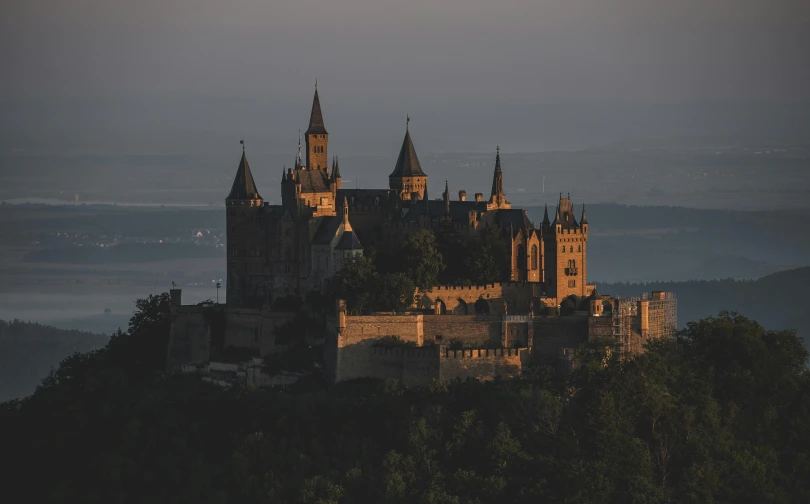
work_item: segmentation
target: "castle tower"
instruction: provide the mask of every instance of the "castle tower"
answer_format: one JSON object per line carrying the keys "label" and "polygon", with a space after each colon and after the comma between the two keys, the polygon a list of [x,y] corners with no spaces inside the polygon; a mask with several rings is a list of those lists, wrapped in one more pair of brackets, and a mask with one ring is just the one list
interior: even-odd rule
{"label": "castle tower", "polygon": [[487,205],[487,210],[500,209],[507,209],[511,208],[511,204],[506,201],[506,197],[503,188],[503,175],[500,161],[499,146],[496,149],[496,161],[493,179],[490,199]]}
{"label": "castle tower", "polygon": [[339,167],[339,160],[336,156],[333,162],[331,178],[332,186],[335,191],[341,189],[341,177]]}
{"label": "castle tower", "polygon": [[247,253],[263,246],[260,240],[260,229],[254,229],[256,217],[262,206],[262,199],[258,192],[247,160],[243,141],[242,143],[242,154],[230,193],[226,199],[226,248],[227,264],[226,299],[228,306],[245,306],[249,301],[246,293],[254,291],[249,273],[261,267],[261,259]]}
{"label": "castle tower", "polygon": [[413,193],[417,193],[420,199],[426,199],[426,191],[428,179],[427,175],[422,171],[409,131],[409,117],[406,121],[406,133],[394,170],[389,176],[389,188],[399,192],[402,200],[410,200]]}
{"label": "castle tower", "polygon": [[577,222],[570,196],[564,198],[561,193],[554,221],[548,226],[549,236],[544,239],[547,260],[546,273],[547,288],[560,302],[569,295],[584,296],[586,291],[587,275],[587,251],[588,229],[587,219],[585,215],[584,206],[581,221]]}
{"label": "castle tower", "polygon": [[328,174],[328,134],[325,128],[318,94],[317,83],[315,90],[308,129],[305,131],[307,155],[306,153],[306,169],[311,170],[320,170]]}

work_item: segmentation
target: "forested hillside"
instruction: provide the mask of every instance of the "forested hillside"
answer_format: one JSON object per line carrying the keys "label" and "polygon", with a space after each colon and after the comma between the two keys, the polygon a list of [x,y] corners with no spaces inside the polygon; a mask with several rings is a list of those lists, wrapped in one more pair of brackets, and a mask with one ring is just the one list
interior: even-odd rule
{"label": "forested hillside", "polygon": [[6,400],[31,394],[42,379],[66,357],[76,352],[87,352],[103,347],[109,340],[109,336],[74,330],[66,330],[38,324],[16,320],[9,322],[0,319],[0,401]]}
{"label": "forested hillside", "polygon": [[686,321],[699,319],[716,313],[720,310],[729,310],[747,314],[769,328],[776,329],[795,329],[806,342],[810,343],[810,267],[804,267],[768,275],[757,280],[741,281],[731,279],[715,280],[697,280],[682,282],[614,283],[596,283],[600,293],[621,296],[638,296],[645,292],[660,290],[674,292],[678,300],[678,315],[680,328],[684,326]]}
{"label": "forested hillside", "polygon": [[603,346],[580,347],[576,355],[578,367],[568,379],[542,366],[527,372],[518,380],[436,382],[425,388],[404,389],[398,382],[350,382],[329,388],[315,377],[286,390],[221,389],[190,376],[162,376],[160,372],[168,325],[168,305],[163,296],[140,300],[128,332],[115,335],[105,349],[66,359],[29,399],[0,404],[0,442],[7,481],[3,494],[33,502],[58,501],[304,503],[598,503],[793,503],[810,501],[810,374],[806,368],[807,350],[792,331],[768,331],[754,321],[725,313],[691,324],[678,340],[653,343],[646,354],[621,362]]}

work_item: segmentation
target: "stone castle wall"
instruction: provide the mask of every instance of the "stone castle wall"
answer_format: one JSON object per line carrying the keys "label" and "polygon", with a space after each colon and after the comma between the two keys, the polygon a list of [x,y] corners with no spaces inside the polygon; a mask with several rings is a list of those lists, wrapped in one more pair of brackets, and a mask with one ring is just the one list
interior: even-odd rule
{"label": "stone castle wall", "polygon": [[524,347],[519,349],[486,349],[464,350],[444,350],[439,361],[440,373],[440,378],[444,380],[465,379],[469,378],[478,379],[491,379],[496,376],[507,377],[516,377],[520,375],[523,365],[529,363],[530,351]]}
{"label": "stone castle wall", "polygon": [[210,304],[212,305],[189,305],[172,307],[172,319],[167,359],[169,369],[179,369],[184,365],[194,365],[203,364],[215,357],[220,350],[231,348],[254,351],[257,356],[263,356],[280,350],[275,344],[276,329],[292,320],[296,314],[288,312],[276,312],[248,309],[230,310],[224,305]]}

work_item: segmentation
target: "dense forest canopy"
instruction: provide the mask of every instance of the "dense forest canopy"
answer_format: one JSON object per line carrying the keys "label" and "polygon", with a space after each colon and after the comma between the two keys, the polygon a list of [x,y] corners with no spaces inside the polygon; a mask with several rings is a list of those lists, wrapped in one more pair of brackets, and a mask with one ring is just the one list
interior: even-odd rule
{"label": "dense forest canopy", "polygon": [[[129,330],[115,335],[105,348],[65,359],[29,398],[0,404],[2,455],[8,478],[6,495],[24,495],[27,501],[115,499],[122,502],[480,503],[531,502],[623,503],[708,502],[723,503],[810,502],[810,374],[806,366],[807,350],[793,331],[768,331],[754,321],[727,312],[692,323],[673,341],[652,342],[645,354],[623,361],[605,344],[585,346],[577,351],[575,372],[566,378],[550,368],[535,367],[516,380],[436,382],[425,388],[404,388],[397,382],[355,381],[328,388],[315,376],[285,390],[221,389],[190,376],[164,376],[159,370],[169,312],[163,297],[140,300]],[[39,475],[36,485],[30,485],[30,474]]]}
{"label": "dense forest canopy", "polygon": [[67,330],[18,320],[6,321],[0,319],[0,401],[26,396],[32,393],[43,378],[65,358],[76,352],[87,352],[103,347],[109,340],[109,336],[74,330]]}

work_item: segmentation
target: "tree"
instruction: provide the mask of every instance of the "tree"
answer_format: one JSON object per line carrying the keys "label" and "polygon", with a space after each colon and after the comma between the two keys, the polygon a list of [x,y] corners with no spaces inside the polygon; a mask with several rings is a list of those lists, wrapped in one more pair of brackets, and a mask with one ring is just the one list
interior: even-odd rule
{"label": "tree", "polygon": [[401,263],[403,267],[403,271],[413,282],[418,288],[427,288],[438,284],[438,275],[445,269],[440,252],[438,251],[436,237],[433,232],[423,229],[411,236],[403,245],[401,251]]}
{"label": "tree", "polygon": [[373,308],[374,292],[374,286],[379,284],[379,276],[371,260],[362,256],[349,258],[345,261],[341,270],[333,279],[330,285],[330,292],[335,298],[345,300],[349,311],[366,311]]}
{"label": "tree", "polygon": [[128,331],[114,336],[111,340],[109,347],[112,359],[130,371],[137,374],[154,371],[161,371],[165,369],[168,349],[169,335],[171,327],[170,296],[168,292],[140,298],[135,301],[136,311],[130,319]]}
{"label": "tree", "polygon": [[378,282],[376,299],[374,304],[376,309],[380,311],[393,311],[412,306],[414,302],[415,286],[412,280],[402,273],[390,273],[379,278]]}
{"label": "tree", "polygon": [[498,281],[508,280],[510,276],[509,257],[505,243],[499,229],[493,226],[486,226],[481,230],[476,238],[468,243],[467,252],[463,260],[468,278],[474,283],[479,285]]}

